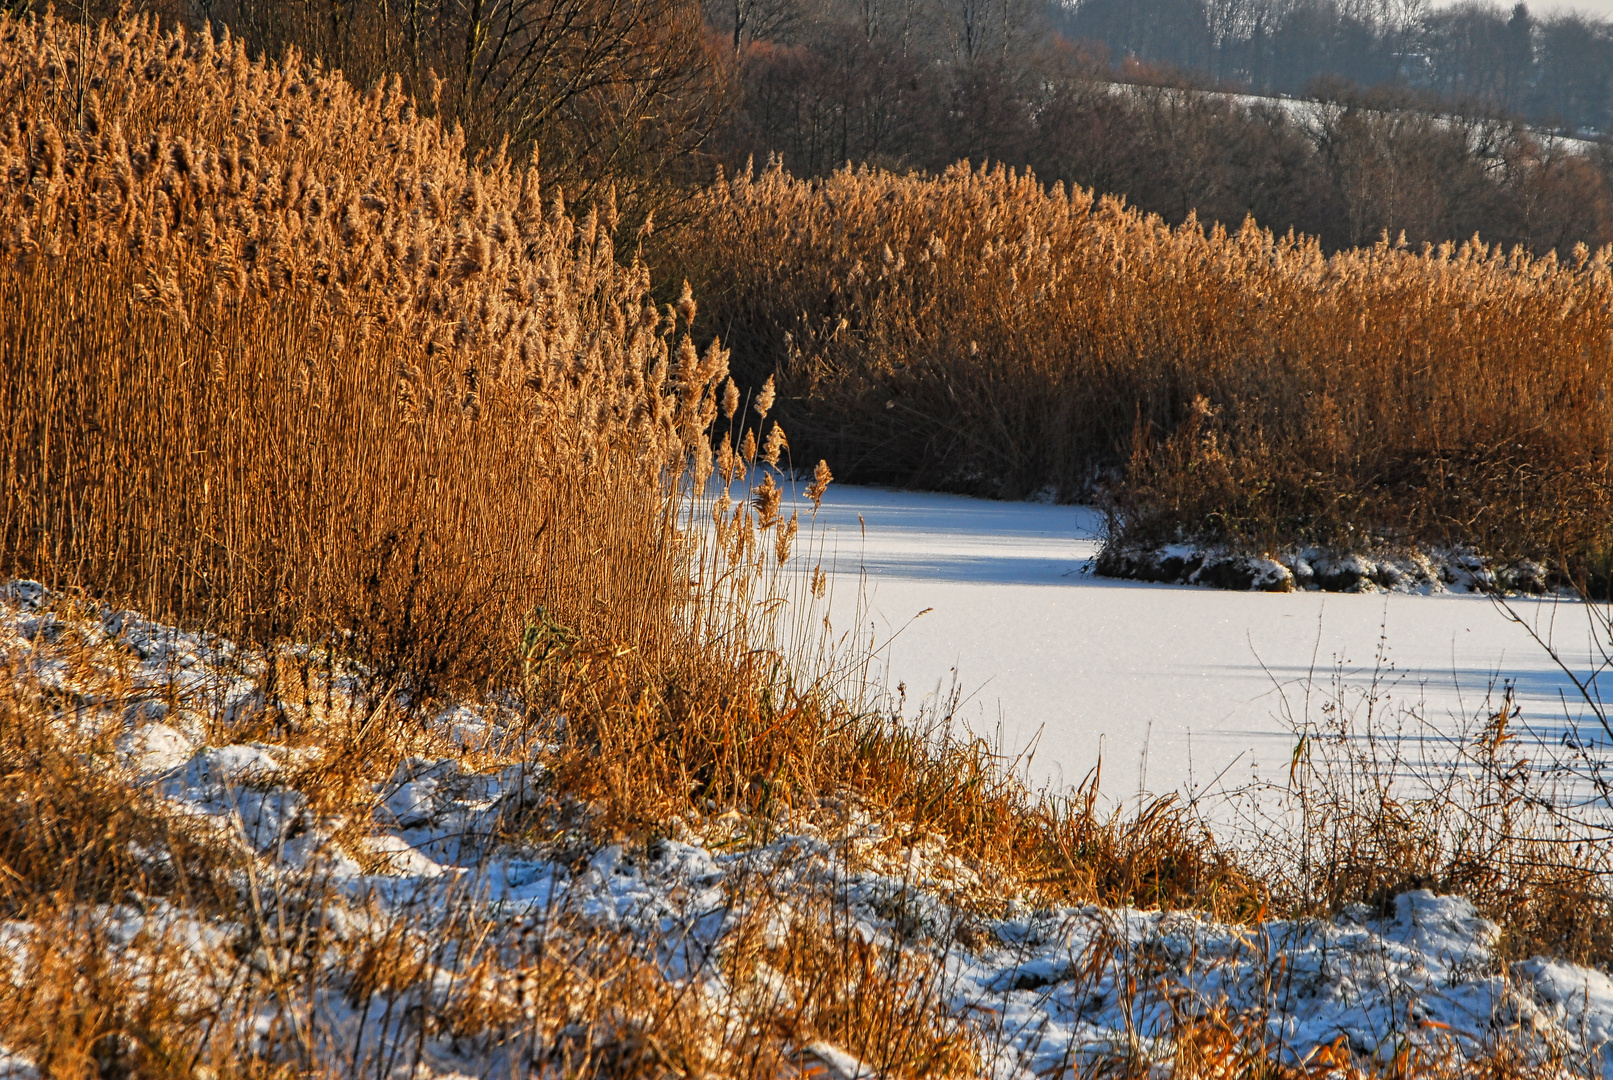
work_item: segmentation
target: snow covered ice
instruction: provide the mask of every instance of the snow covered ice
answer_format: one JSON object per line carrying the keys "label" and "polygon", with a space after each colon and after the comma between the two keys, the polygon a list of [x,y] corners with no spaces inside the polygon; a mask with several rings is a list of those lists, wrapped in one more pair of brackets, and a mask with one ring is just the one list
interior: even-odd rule
{"label": "snow covered ice", "polygon": [[[1057,784],[1078,783],[1101,760],[1108,795],[1231,788],[1286,771],[1294,746],[1292,719],[1319,707],[1335,674],[1348,686],[1376,688],[1382,710],[1412,705],[1436,727],[1472,719],[1509,679],[1522,710],[1519,728],[1547,746],[1571,736],[1605,739],[1576,689],[1543,650],[1484,595],[1448,592],[1435,595],[1229,592],[1210,588],[1144,584],[1093,577],[1089,567],[1100,546],[1101,516],[1091,508],[988,500],[835,485],[815,519],[835,571],[830,615],[838,631],[857,629],[883,645],[880,662],[892,686],[905,684],[910,702],[958,687],[965,701],[958,717],[1014,754],[1033,748],[1032,778]],[[1592,673],[1604,663],[1580,603],[1560,598],[1515,598],[1508,602],[1550,640],[1575,672]]]}

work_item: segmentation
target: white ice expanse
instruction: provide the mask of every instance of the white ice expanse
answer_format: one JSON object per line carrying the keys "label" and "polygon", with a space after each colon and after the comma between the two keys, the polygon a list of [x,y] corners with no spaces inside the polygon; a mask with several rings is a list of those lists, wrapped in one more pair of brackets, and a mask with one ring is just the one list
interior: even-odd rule
{"label": "white ice expanse", "polygon": [[[1016,753],[1034,745],[1030,773],[1038,782],[1079,783],[1102,756],[1104,792],[1118,798],[1138,791],[1202,790],[1280,776],[1288,768],[1295,740],[1284,714],[1302,720],[1308,705],[1315,720],[1336,676],[1352,687],[1370,688],[1376,675],[1383,706],[1418,705],[1424,717],[1453,728],[1511,679],[1529,732],[1554,744],[1575,724],[1585,737],[1602,732],[1577,691],[1544,650],[1484,595],[1237,593],[1207,588],[1122,582],[1093,576],[1088,563],[1098,552],[1101,516],[1090,508],[1009,502],[833,485],[816,519],[827,557],[835,567],[830,615],[838,631],[856,625],[885,645],[881,658],[892,686],[906,684],[909,707],[958,683],[966,701],[959,718]],[[1584,606],[1571,600],[1509,600],[1578,672],[1590,671],[1599,657]]]}

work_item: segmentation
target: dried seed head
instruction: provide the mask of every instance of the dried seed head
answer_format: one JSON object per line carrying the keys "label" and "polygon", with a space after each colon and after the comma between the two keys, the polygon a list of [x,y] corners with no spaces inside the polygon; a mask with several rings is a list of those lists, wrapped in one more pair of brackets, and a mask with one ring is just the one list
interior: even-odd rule
{"label": "dried seed head", "polygon": [[805,494],[813,503],[815,512],[821,504],[822,499],[832,479],[832,475],[825,461],[820,459],[814,473],[814,479],[811,485],[806,489]]}
{"label": "dried seed head", "polygon": [[677,314],[682,320],[686,327],[693,324],[697,311],[697,306],[693,297],[691,288],[687,280],[684,280],[676,307]]}
{"label": "dried seed head", "polygon": [[713,339],[702,357],[699,372],[699,382],[702,387],[715,387],[718,381],[726,376],[728,369],[728,352],[721,347],[719,340]]}
{"label": "dried seed head", "polygon": [[780,425],[774,423],[771,427],[763,445],[761,457],[769,466],[777,466],[781,452],[787,446],[784,434]]}
{"label": "dried seed head", "polygon": [[698,440],[695,445],[694,470],[694,481],[697,488],[703,488],[712,475],[713,469],[713,457],[710,443],[706,440]]}
{"label": "dried seed head", "polygon": [[794,512],[791,518],[781,524],[775,533],[775,554],[778,565],[783,566],[788,560],[792,544],[798,530],[799,524],[798,512]]}
{"label": "dried seed head", "polygon": [[729,494],[725,489],[713,503],[712,513],[717,544],[721,547],[727,546],[732,523],[729,512],[733,505]]}
{"label": "dried seed head", "polygon": [[741,455],[744,461],[748,464],[753,463],[756,457],[757,451],[757,445],[755,437],[754,430],[747,430],[746,435],[741,450]]}
{"label": "dried seed head", "polygon": [[771,473],[766,473],[762,484],[756,489],[753,501],[758,517],[757,525],[759,529],[766,530],[778,522],[782,493]]}
{"label": "dried seed head", "polygon": [[774,377],[769,376],[753,404],[758,417],[766,417],[774,404],[776,395]]}
{"label": "dried seed head", "polygon": [[733,380],[729,378],[724,385],[722,409],[723,415],[726,419],[732,420],[739,407],[740,397],[738,390]]}
{"label": "dried seed head", "polygon": [[719,443],[717,460],[719,472],[724,481],[725,485],[732,484],[738,467],[738,461],[734,451],[731,439],[725,438]]}

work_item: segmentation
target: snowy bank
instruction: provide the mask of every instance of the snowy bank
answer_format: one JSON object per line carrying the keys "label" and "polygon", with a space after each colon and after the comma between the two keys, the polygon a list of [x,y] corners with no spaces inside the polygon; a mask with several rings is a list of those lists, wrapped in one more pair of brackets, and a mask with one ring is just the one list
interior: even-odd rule
{"label": "snowy bank", "polygon": [[[1387,913],[1356,908],[1335,919],[1220,924],[1191,914],[1095,908],[1038,909],[984,886],[981,874],[934,835],[911,835],[834,799],[760,819],[729,811],[669,820],[648,843],[585,846],[515,842],[506,824],[535,802],[546,780],[540,745],[520,742],[516,715],[499,702],[461,702],[422,718],[422,737],[441,751],[407,758],[373,793],[371,817],[357,828],[316,811],[321,792],[305,789],[309,763],[328,751],[306,732],[298,745],[227,738],[262,700],[264,664],[226,642],[157,625],[128,612],[84,612],[63,618],[35,586],[14,583],[0,600],[0,650],[20,687],[48,688],[64,733],[90,730],[116,746],[111,766],[169,813],[203,824],[244,858],[240,913],[208,915],[156,899],[87,908],[81,916],[101,929],[110,962],[148,970],[160,960],[187,973],[184,992],[196,998],[227,992],[218,977],[234,957],[271,972],[282,954],[251,915],[318,888],[328,954],[408,931],[427,940],[468,919],[486,936],[617,934],[665,980],[721,1015],[763,997],[785,1008],[800,988],[765,963],[737,967],[728,961],[747,948],[769,949],[813,921],[917,966],[976,1046],[988,1075],[1026,1078],[1097,1059],[1168,1066],[1177,1041],[1216,1023],[1287,1061],[1387,1060],[1413,1046],[1430,1055],[1478,1056],[1510,1044],[1573,1075],[1613,1076],[1613,984],[1601,973],[1540,958],[1507,965],[1496,955],[1497,930],[1463,899],[1415,892],[1398,897]],[[334,1061],[349,1053],[394,1075],[485,1075],[506,1070],[533,1047],[438,1029],[420,1021],[475,982],[468,959],[437,950],[411,1010],[380,993],[359,994],[360,977],[333,958],[300,1019]],[[847,1077],[880,1060],[881,1045],[802,1044],[794,1048],[795,1062]],[[113,648],[127,659],[121,698],[98,693],[68,652],[89,647]],[[0,926],[0,968],[11,981],[28,979],[37,929],[14,921]],[[280,1018],[270,1000],[239,1018],[249,1042],[270,1045]],[[520,1013],[521,984],[491,980],[476,991]],[[0,1068],[20,1079],[32,1068],[17,1051],[0,1052]],[[358,692],[356,681],[334,677],[329,697]]]}
{"label": "snowy bank", "polygon": [[1156,548],[1126,548],[1107,544],[1092,566],[1095,573],[1105,577],[1156,583],[1205,586],[1236,591],[1285,592],[1303,590],[1349,593],[1401,592],[1427,595],[1446,592],[1538,596],[1567,589],[1567,582],[1539,563],[1527,559],[1497,564],[1471,551],[1443,549],[1403,552],[1332,552],[1317,548],[1296,548],[1273,555],[1255,555],[1187,544],[1168,545]]}

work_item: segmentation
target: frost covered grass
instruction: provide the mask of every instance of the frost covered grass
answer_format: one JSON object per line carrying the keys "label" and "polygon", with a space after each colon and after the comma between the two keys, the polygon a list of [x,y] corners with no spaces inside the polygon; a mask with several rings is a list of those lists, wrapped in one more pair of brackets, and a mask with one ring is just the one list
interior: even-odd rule
{"label": "frost covered grass", "polygon": [[1199,909],[1055,901],[944,834],[915,829],[852,792],[748,809],[689,806],[632,835],[566,778],[579,756],[574,716],[524,711],[509,697],[421,704],[377,683],[362,665],[302,649],[255,650],[14,581],[0,598],[0,744],[5,747],[0,826],[0,1040],[12,1075],[487,1075],[508,1071],[574,1076],[787,1075],[1612,1076],[1613,984],[1597,970],[1515,951],[1468,900],[1416,890],[1318,915],[1222,921]]}

